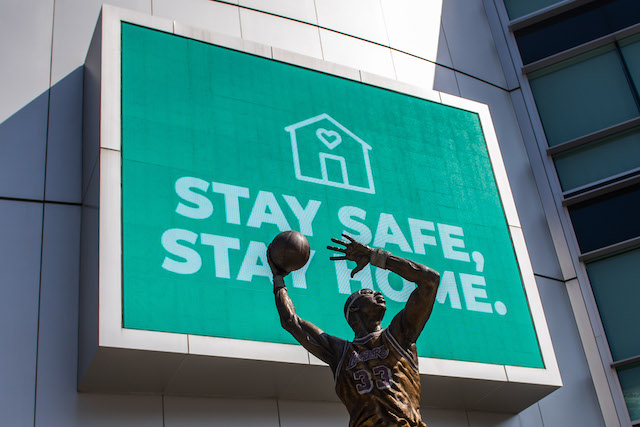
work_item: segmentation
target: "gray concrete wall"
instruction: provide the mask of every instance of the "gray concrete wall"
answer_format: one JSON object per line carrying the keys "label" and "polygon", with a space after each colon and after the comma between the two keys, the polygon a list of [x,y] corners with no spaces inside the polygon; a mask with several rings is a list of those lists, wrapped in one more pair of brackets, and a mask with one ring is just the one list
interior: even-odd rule
{"label": "gray concrete wall", "polygon": [[[0,356],[0,412],[4,426],[198,426],[203,425],[272,426],[331,426],[347,424],[346,410],[334,403],[267,400],[236,400],[158,396],[80,394],[76,392],[80,234],[82,106],[83,62],[102,1],[96,0],[8,0],[0,3],[0,95],[0,338],[4,346]],[[505,75],[498,53],[502,45],[494,41],[482,0],[421,0],[245,0],[224,2],[201,0],[123,0],[110,3],[364,70],[398,80],[479,101],[489,105],[519,213],[565,386],[516,416],[429,408],[422,409],[429,426],[601,426],[602,418],[541,201],[547,190],[536,186],[524,142],[528,132],[518,124],[515,111],[522,107],[521,94],[511,75]]]}

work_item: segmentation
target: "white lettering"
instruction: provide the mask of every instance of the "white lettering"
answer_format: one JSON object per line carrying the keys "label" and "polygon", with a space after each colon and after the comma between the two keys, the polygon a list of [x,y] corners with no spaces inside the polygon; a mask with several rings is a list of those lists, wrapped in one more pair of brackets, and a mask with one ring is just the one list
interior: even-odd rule
{"label": "white lettering", "polygon": [[237,278],[239,280],[250,282],[253,278],[253,276],[262,276],[271,279],[272,275],[266,256],[267,246],[262,242],[250,241],[247,251],[241,265]]}
{"label": "white lettering", "polygon": [[246,225],[251,227],[260,228],[263,223],[268,223],[276,225],[280,231],[287,231],[291,229],[273,193],[266,191],[260,191],[257,197]]}
{"label": "white lettering", "polygon": [[342,206],[338,212],[338,217],[340,221],[345,227],[349,228],[355,232],[348,230],[343,231],[344,234],[349,234],[363,244],[369,244],[372,239],[372,234],[369,228],[364,224],[353,220],[354,217],[364,220],[366,217],[366,211],[356,207],[350,206]]}
{"label": "white lettering", "polygon": [[285,200],[298,220],[300,225],[300,232],[304,235],[309,236],[313,236],[312,222],[316,215],[321,203],[320,201],[310,200],[304,209],[294,196],[283,195]]}
{"label": "white lettering", "polygon": [[433,222],[410,218],[408,218],[411,236],[415,254],[426,254],[425,249],[425,245],[436,246],[436,240],[434,236],[422,234],[422,230],[435,231],[435,227]]}
{"label": "white lettering", "polygon": [[[478,301],[477,298],[487,299],[487,295],[485,287],[486,285],[484,277],[468,274],[460,273],[460,278],[466,305],[468,310],[482,312],[491,313],[493,312],[491,303]],[[480,287],[474,287],[474,285],[482,286]]]}
{"label": "white lettering", "polygon": [[240,239],[210,234],[201,233],[200,237],[201,239],[201,244],[208,245],[213,247],[214,257],[215,276],[219,278],[223,278],[230,279],[229,263],[229,249],[240,249]]}
{"label": "white lettering", "polygon": [[202,262],[200,255],[192,248],[180,244],[177,242],[182,241],[195,244],[197,238],[197,234],[187,230],[179,229],[169,229],[164,232],[161,238],[161,243],[165,250],[171,254],[183,259],[185,261],[177,261],[165,256],[162,267],[167,270],[179,274],[191,274],[196,273],[201,268]]}
{"label": "white lettering", "polygon": [[380,216],[376,233],[373,245],[384,249],[388,243],[398,245],[403,252],[412,252],[411,248],[394,218],[391,214],[381,213]]}
{"label": "white lettering", "polygon": [[226,222],[230,224],[240,224],[239,198],[249,198],[249,190],[248,188],[222,183],[212,182],[212,192],[217,193],[224,194],[226,218]]}
{"label": "white lettering", "polygon": [[438,289],[437,293],[436,298],[439,303],[444,304],[448,295],[451,307],[457,309],[462,309],[461,302],[455,278],[454,273],[450,271],[445,271],[442,276]]}
{"label": "white lettering", "polygon": [[469,254],[466,252],[456,250],[453,248],[465,248],[464,240],[451,236],[456,236],[463,237],[463,230],[461,227],[443,224],[438,223],[438,229],[442,246],[443,253],[445,258],[462,261],[469,262],[470,260]]}
{"label": "white lettering", "polygon": [[212,215],[213,210],[213,206],[210,200],[204,195],[192,191],[193,188],[206,192],[209,186],[209,182],[193,177],[182,177],[177,180],[175,184],[175,190],[178,196],[184,200],[198,206],[196,207],[188,206],[179,201],[176,212],[183,216],[195,219],[205,219]]}

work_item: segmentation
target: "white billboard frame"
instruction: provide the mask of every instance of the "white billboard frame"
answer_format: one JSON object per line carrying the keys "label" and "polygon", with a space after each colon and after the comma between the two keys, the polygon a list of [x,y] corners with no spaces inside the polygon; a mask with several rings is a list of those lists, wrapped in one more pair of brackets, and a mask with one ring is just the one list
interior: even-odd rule
{"label": "white billboard frame", "polygon": [[[483,104],[444,93],[417,87],[355,69],[252,42],[191,27],[177,22],[111,6],[104,4],[85,67],[99,74],[99,100],[85,100],[85,115],[92,102],[98,102],[95,114],[99,124],[85,122],[85,182],[82,187],[97,189],[98,230],[93,239],[83,238],[87,245],[96,239],[98,271],[93,277],[87,262],[83,261],[84,274],[82,286],[97,287],[96,302],[91,297],[81,298],[81,322],[96,323],[86,317],[97,316],[97,327],[81,334],[79,381],[79,389],[135,391],[120,387],[116,376],[108,379],[95,373],[102,357],[96,357],[103,348],[112,353],[119,349],[140,356],[140,351],[176,355],[169,364],[188,356],[200,356],[219,359],[271,362],[279,364],[322,367],[327,366],[298,345],[270,343],[184,334],[128,329],[122,327],[122,294],[121,99],[121,22],[130,23],[340,77],[411,96],[477,113],[479,117],[522,279],[544,365],[542,369],[419,357],[420,376],[431,378],[436,377],[485,382],[489,385],[477,401],[486,400],[485,404],[458,403],[452,396],[451,405],[475,408],[500,410],[499,402],[524,387],[523,398],[510,405],[504,404],[504,413],[523,408],[562,385],[560,374],[516,208],[488,107]],[[98,175],[90,178],[93,163]],[[98,308],[96,314],[89,308],[83,309],[82,305]],[[93,153],[95,158],[87,158],[86,153]],[[214,389],[203,394],[218,394]],[[158,387],[147,390],[155,393]]]}

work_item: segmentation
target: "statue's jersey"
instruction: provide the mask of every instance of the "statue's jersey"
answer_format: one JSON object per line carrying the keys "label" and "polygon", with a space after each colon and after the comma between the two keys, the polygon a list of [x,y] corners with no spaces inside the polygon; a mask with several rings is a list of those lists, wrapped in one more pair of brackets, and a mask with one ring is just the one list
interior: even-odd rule
{"label": "statue's jersey", "polygon": [[350,427],[391,426],[427,427],[422,421],[419,410],[420,380],[416,359],[406,350],[402,348],[388,330],[380,331],[345,344],[343,353],[334,373],[336,393],[345,405],[350,415]]}

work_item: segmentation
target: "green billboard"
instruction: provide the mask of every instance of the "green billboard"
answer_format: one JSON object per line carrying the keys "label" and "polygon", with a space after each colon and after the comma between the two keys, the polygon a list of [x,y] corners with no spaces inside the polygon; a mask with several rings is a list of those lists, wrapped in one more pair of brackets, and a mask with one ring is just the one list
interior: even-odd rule
{"label": "green billboard", "polygon": [[344,232],[371,246],[379,247],[437,269],[443,276],[434,312],[418,343],[419,355],[425,357],[539,368],[544,366],[478,114],[354,81],[150,29],[122,23],[122,198],[123,324],[125,328],[294,344],[293,338],[281,328],[273,299],[271,277],[266,260],[266,246],[279,232],[293,228],[307,236],[313,252],[309,264],[285,279],[299,315],[332,334],[350,340],[354,335],[343,318],[342,307],[347,296],[363,285],[384,292],[388,307],[385,326],[404,305],[414,285],[389,272],[369,266],[351,280],[349,262],[330,262],[329,239]]}

